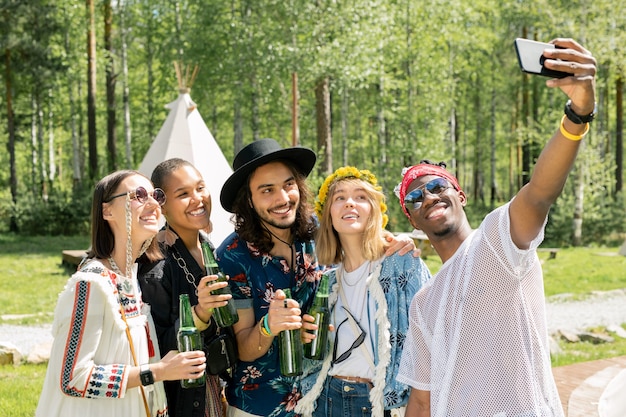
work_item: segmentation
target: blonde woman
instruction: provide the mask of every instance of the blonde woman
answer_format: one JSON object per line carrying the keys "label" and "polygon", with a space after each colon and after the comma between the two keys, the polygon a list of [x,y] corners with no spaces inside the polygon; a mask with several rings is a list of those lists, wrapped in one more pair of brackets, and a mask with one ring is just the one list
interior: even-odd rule
{"label": "blonde woman", "polygon": [[[339,416],[370,415],[380,417],[391,415],[391,410],[403,406],[408,400],[409,388],[395,381],[403,344],[408,327],[408,310],[412,297],[431,276],[422,260],[409,254],[384,256],[388,244],[384,237],[387,220],[385,198],[375,176],[371,172],[343,166],[325,180],[319,192],[316,209],[320,224],[316,238],[318,259],[321,264],[338,266],[329,273],[331,324],[336,328],[329,338],[329,351],[324,361],[319,361],[303,380],[303,397],[295,409],[304,415],[323,416]],[[305,314],[304,321],[312,322],[314,318]]]}

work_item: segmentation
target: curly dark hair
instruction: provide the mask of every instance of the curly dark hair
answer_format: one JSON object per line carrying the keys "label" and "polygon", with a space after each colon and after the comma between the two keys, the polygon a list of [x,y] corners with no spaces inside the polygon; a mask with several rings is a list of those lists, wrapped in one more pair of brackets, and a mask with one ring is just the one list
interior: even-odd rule
{"label": "curly dark hair", "polygon": [[441,161],[437,163],[427,159],[423,159],[419,161],[419,164],[426,164],[438,166],[445,169],[447,166],[447,164],[443,161]]}
{"label": "curly dark hair", "polygon": [[[246,185],[239,190],[233,204],[233,209],[235,224],[235,230],[239,235],[241,239],[251,243],[264,253],[269,253],[273,247],[272,237],[268,230],[263,226],[255,210],[250,204],[251,198],[251,193],[249,183],[253,173],[246,179]],[[296,213],[296,217],[291,229],[292,234],[294,238],[303,241],[312,240],[317,227],[317,223],[313,215],[314,211],[312,204],[312,195],[309,188],[306,183],[306,178],[296,167],[290,160],[280,159],[275,161],[285,164],[293,174],[299,190],[300,200]]]}

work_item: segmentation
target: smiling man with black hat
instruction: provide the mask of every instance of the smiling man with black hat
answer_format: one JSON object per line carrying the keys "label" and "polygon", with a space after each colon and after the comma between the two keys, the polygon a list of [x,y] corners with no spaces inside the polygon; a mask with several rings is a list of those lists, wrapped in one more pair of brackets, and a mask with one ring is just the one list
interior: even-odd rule
{"label": "smiling man with black hat", "polygon": [[[262,139],[247,145],[236,156],[233,164],[234,172],[222,188],[220,199],[224,208],[235,215],[235,232],[226,239],[216,251],[218,261],[224,273],[230,275],[230,283],[240,319],[234,326],[238,342],[240,361],[231,384],[227,389],[230,416],[292,416],[295,404],[300,396],[296,378],[280,376],[277,336],[282,330],[297,329],[302,326],[301,314],[311,302],[320,276],[313,240],[316,224],[310,199],[310,193],[305,181],[316,161],[315,152],[305,147],[282,148],[274,139]],[[280,289],[291,289],[291,299],[285,301],[285,294]]]}
{"label": "smiling man with black hat", "polygon": [[[301,312],[307,310],[312,301],[321,273],[317,260],[313,238],[317,228],[310,192],[305,180],[313,168],[317,157],[312,150],[302,147],[282,148],[274,139],[261,139],[246,146],[236,155],[233,165],[234,172],[224,184],[220,197],[222,206],[235,216],[235,232],[225,239],[216,252],[218,262],[224,273],[230,275],[230,285],[240,319],[234,326],[237,337],[240,362],[236,368],[232,383],[226,389],[229,405],[228,417],[255,416],[293,416],[295,404],[301,396],[297,379],[280,375],[277,335],[284,330],[304,328],[315,329],[315,325],[301,318]],[[416,248],[409,237],[396,239],[389,233],[386,239],[392,242],[385,255],[406,253]],[[282,289],[291,289],[291,298],[287,300]]]}

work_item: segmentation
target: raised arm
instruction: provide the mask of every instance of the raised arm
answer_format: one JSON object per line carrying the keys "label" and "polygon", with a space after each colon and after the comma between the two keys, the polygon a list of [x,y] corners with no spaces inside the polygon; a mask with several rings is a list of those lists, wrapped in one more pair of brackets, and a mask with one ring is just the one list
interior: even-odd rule
{"label": "raised arm", "polygon": [[[588,124],[577,124],[565,117],[556,131],[539,156],[530,181],[520,191],[510,205],[511,235],[514,242],[519,248],[525,249],[529,247],[530,243],[539,233],[549,210],[560,194],[575,160],[581,142],[580,137],[589,128]],[[589,51],[573,40],[559,38],[550,42],[566,49],[550,49],[543,52],[546,58],[544,65],[548,68],[568,72],[573,75],[560,79],[550,79],[545,83],[548,87],[561,89],[571,100],[571,109],[576,115],[585,116],[594,113],[595,103],[595,87],[596,61]]]}

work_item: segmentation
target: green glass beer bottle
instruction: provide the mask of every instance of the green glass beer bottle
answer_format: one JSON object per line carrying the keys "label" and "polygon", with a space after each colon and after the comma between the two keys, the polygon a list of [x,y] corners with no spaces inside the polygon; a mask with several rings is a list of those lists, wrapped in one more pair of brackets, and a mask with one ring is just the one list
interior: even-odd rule
{"label": "green glass beer bottle", "polygon": [[[228,327],[238,322],[239,318],[233,299],[231,298],[226,305],[215,309],[213,314],[216,322],[219,327]],[[217,275],[218,277],[217,282],[227,282],[227,276],[221,272],[216,261],[212,250],[208,243],[209,242],[202,242],[201,246],[207,275]],[[210,292],[214,295],[232,294],[229,286]]]}
{"label": "green glass beer bottle", "polygon": [[310,359],[319,360],[323,360],[325,356],[327,348],[327,343],[328,329],[330,318],[330,312],[328,304],[329,291],[328,288],[328,275],[322,275],[313,303],[313,304],[307,313],[315,318],[314,324],[318,326],[317,330],[308,330],[308,332],[316,336],[311,343],[304,344],[304,356]]}
{"label": "green glass beer bottle", "polygon": [[[282,376],[297,376],[302,374],[303,346],[300,334],[300,330],[284,330],[279,333],[279,347],[280,369]],[[291,293],[290,289],[283,289],[287,299],[291,298]]]}
{"label": "green glass beer bottle", "polygon": [[[178,350],[182,352],[198,350],[202,350],[203,344],[201,334],[195,326],[193,320],[189,298],[189,294],[179,294],[179,319],[180,325],[177,336]],[[193,388],[203,386],[205,383],[206,376],[204,373],[200,378],[194,379],[184,379],[180,381],[182,388]]]}

